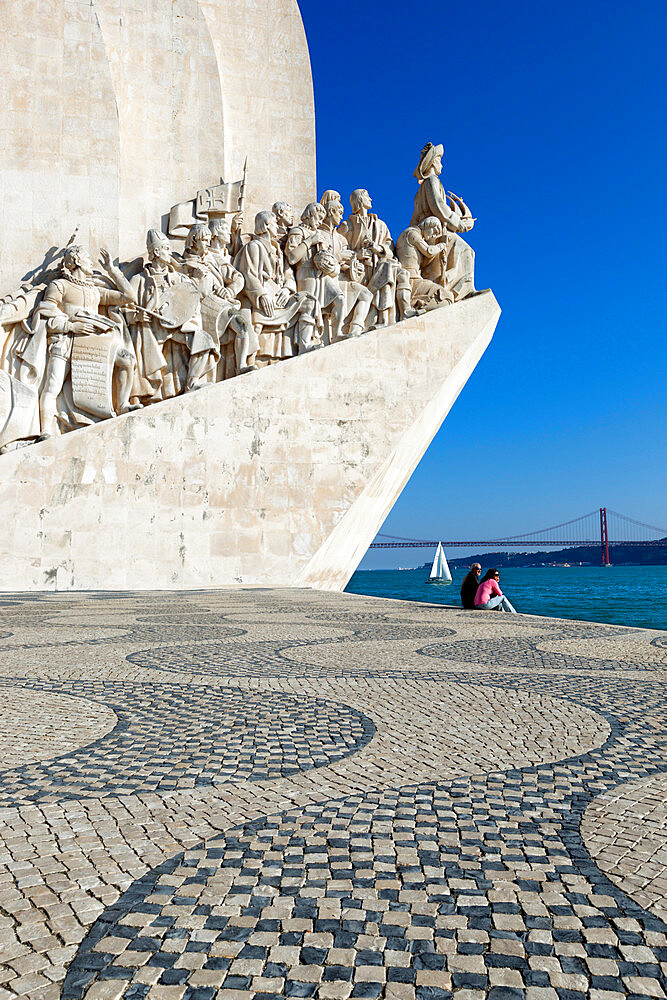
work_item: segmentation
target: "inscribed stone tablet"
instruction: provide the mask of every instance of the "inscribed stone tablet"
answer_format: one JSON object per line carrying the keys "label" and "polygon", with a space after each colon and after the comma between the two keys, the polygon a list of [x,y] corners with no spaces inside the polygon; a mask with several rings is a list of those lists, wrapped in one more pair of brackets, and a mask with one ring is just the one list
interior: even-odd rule
{"label": "inscribed stone tablet", "polygon": [[104,418],[114,415],[112,392],[112,382],[114,358],[119,345],[117,333],[95,335],[79,336],[74,339],[71,360],[71,375],[73,400],[76,406],[93,415]]}

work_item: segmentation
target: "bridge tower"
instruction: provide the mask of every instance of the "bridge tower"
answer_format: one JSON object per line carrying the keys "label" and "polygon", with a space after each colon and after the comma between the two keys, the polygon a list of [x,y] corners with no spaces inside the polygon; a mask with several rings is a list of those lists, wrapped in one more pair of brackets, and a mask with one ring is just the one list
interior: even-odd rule
{"label": "bridge tower", "polygon": [[609,546],[608,539],[607,516],[606,507],[601,507],[599,511],[600,515],[601,554],[601,566],[610,566]]}

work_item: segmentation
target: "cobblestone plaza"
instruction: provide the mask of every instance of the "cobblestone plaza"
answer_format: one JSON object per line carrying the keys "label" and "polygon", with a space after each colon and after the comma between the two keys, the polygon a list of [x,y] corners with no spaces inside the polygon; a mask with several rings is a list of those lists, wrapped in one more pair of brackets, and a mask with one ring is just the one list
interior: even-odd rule
{"label": "cobblestone plaza", "polygon": [[0,997],[39,1000],[270,1000],[280,997],[494,1000],[607,1000],[667,995],[667,762],[665,685],[666,633],[307,591],[229,590],[217,592],[2,596],[0,624]]}

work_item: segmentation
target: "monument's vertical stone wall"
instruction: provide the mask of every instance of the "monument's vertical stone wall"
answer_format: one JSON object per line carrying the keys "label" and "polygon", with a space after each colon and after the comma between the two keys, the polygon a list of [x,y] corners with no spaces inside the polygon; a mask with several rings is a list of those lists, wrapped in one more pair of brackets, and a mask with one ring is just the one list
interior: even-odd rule
{"label": "monument's vertical stone wall", "polygon": [[223,119],[223,105],[218,58],[205,18],[196,0],[93,0],[105,44],[118,112],[120,153],[119,224],[119,243],[130,257],[143,251],[146,230],[160,225],[162,215],[175,203],[220,178],[226,141]]}
{"label": "monument's vertical stone wall", "polygon": [[91,589],[184,589],[230,585],[344,587],[489,342],[500,312],[492,293],[484,292],[442,309],[292,359],[0,457],[0,590]]}
{"label": "monument's vertical stone wall", "polygon": [[119,129],[115,92],[103,37],[93,4],[55,1],[39,3],[15,0],[0,3],[0,240],[0,294],[11,291],[25,273],[39,265],[50,246],[63,246],[76,225],[80,225],[80,238],[95,246],[107,243],[110,247],[118,246],[119,226],[118,210],[121,172]]}
{"label": "monument's vertical stone wall", "polygon": [[10,291],[29,270],[39,264],[50,246],[61,247],[77,224],[80,238],[94,252],[103,244],[127,260],[143,252],[146,230],[158,225],[173,204],[220,180],[237,180],[248,156],[248,217],[282,197],[300,209],[315,196],[315,136],[313,90],[307,44],[296,0],[41,0],[16,0],[0,4],[0,138],[3,144],[0,165],[0,293]]}
{"label": "monument's vertical stone wall", "polygon": [[257,0],[240,3],[200,0],[200,6],[207,20],[220,66],[225,120],[225,177],[240,177],[246,152],[250,155],[249,214],[270,206],[276,200],[288,200],[299,210],[316,197],[315,172],[315,120],[312,76],[305,32],[296,0]]}

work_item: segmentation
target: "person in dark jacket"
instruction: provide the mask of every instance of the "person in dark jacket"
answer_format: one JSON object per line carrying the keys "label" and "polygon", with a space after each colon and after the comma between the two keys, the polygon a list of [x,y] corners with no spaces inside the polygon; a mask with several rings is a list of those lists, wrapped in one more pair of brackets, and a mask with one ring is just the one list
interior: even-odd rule
{"label": "person in dark jacket", "polygon": [[462,583],[460,592],[462,607],[466,609],[474,609],[474,603],[475,597],[479,583],[481,571],[481,566],[478,562],[471,566],[470,571],[465,577]]}

